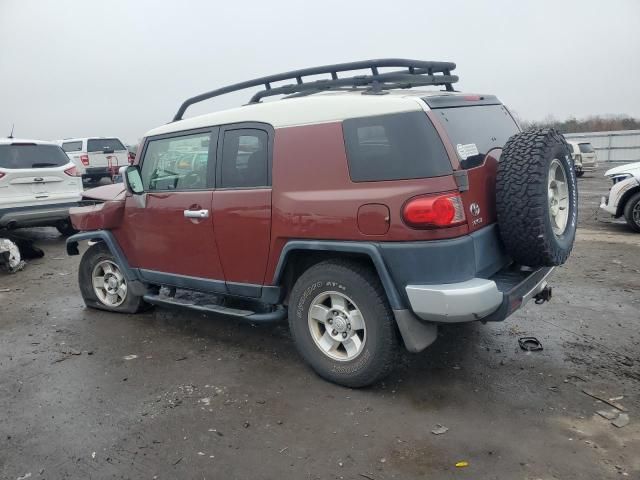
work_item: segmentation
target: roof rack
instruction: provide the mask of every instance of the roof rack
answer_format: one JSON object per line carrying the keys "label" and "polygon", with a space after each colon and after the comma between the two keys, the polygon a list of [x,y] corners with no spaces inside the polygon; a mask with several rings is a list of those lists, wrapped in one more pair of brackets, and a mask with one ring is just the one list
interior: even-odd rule
{"label": "roof rack", "polygon": [[[172,121],[181,120],[187,108],[192,105],[221,95],[263,85],[265,89],[258,92],[250,99],[250,104],[257,103],[263,98],[276,95],[309,94],[321,91],[363,87],[369,87],[366,91],[372,93],[380,93],[384,90],[430,85],[444,85],[447,91],[453,91],[452,84],[458,81],[458,77],[450,72],[456,68],[455,63],[391,58],[360,61],[315,67],[297,70],[259,78],[227,86],[192,97],[183,102]],[[371,74],[345,77],[339,78],[337,73],[370,68]],[[332,78],[303,82],[303,76],[330,74]],[[294,79],[296,83],[273,87],[271,83]],[[402,67],[404,69],[380,73],[379,68],[390,68]]]}

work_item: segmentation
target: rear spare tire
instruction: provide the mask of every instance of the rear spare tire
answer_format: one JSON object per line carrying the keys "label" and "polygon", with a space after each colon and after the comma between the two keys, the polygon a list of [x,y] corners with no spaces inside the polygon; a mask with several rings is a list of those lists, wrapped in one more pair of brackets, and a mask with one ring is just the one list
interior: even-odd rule
{"label": "rear spare tire", "polygon": [[496,183],[496,203],[499,232],[508,252],[516,262],[531,267],[562,265],[569,257],[575,238],[577,223],[577,185],[575,169],[571,160],[569,147],[563,136],[553,129],[538,129],[517,134],[511,137],[504,146],[498,167]]}

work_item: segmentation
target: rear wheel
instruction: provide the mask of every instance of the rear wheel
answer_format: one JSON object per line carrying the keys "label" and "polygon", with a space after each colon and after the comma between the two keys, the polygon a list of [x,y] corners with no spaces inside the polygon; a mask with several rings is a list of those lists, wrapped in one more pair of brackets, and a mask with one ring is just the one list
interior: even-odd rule
{"label": "rear wheel", "polygon": [[624,215],[627,223],[635,232],[640,232],[640,192],[633,195],[627,202],[624,209]]}
{"label": "rear wheel", "polygon": [[582,177],[584,175],[584,171],[580,170],[576,171],[576,176],[578,177]]}
{"label": "rear wheel", "polygon": [[563,137],[553,129],[541,129],[517,134],[510,138],[504,147],[498,168],[496,184],[496,204],[499,230],[508,252],[517,263],[532,267],[561,265],[566,261],[573,247],[577,224],[577,185],[575,172],[569,153],[569,148]]}
{"label": "rear wheel", "polygon": [[79,284],[82,296],[87,307],[123,313],[135,313],[147,307],[141,296],[134,295],[129,289],[127,280],[115,258],[102,242],[89,247],[81,259],[79,271]]}
{"label": "rear wheel", "polygon": [[59,221],[56,225],[56,229],[64,236],[69,236],[79,232],[73,226],[69,218],[67,218],[67,219]]}
{"label": "rear wheel", "polygon": [[393,315],[379,281],[373,270],[355,262],[332,260],[322,262],[310,268],[298,279],[291,293],[289,307],[289,324],[295,344],[301,356],[322,378],[349,387],[363,387],[378,381],[388,374],[393,366],[393,360],[397,352],[397,338]]}

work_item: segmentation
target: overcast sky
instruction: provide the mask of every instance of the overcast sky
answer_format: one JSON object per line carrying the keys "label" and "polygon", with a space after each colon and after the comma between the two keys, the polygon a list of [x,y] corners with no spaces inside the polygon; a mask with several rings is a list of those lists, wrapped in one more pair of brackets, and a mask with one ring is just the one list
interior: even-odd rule
{"label": "overcast sky", "polygon": [[[538,120],[548,115],[561,119],[571,116],[583,117],[594,114],[627,114],[640,118],[640,0],[618,0],[482,1],[478,0],[352,1],[297,1],[95,0],[0,0],[0,136],[6,136],[14,122],[17,137],[52,139],[75,136],[118,136],[127,142],[135,142],[148,130],[169,121],[183,99],[226,84],[297,68],[370,58],[399,57],[456,62],[460,82],[456,88],[463,91],[495,94],[523,119]],[[248,93],[215,100],[189,111],[188,115],[238,105],[250,98]]]}

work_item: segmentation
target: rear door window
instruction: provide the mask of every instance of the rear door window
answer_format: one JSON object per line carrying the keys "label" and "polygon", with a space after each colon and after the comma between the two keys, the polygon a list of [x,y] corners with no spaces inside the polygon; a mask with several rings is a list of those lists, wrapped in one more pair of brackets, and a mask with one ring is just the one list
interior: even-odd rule
{"label": "rear door window", "polygon": [[452,167],[442,142],[433,125],[424,112],[407,112],[395,114],[349,119],[343,120],[343,132],[351,179],[355,182],[400,180],[444,176],[452,173]]}
{"label": "rear door window", "polygon": [[62,149],[66,152],[77,152],[82,150],[82,141],[74,141],[70,142],[63,142],[62,145]]}
{"label": "rear door window", "polygon": [[268,135],[266,131],[255,129],[236,129],[224,131],[221,166],[218,186],[222,188],[245,188],[266,187],[270,185],[268,171]]}
{"label": "rear door window", "polygon": [[511,136],[519,132],[517,125],[507,110],[503,105],[478,105],[472,106],[433,109],[440,120],[457,152],[460,161],[463,168],[470,168],[482,164],[487,153],[492,149],[497,147],[501,148]]}
{"label": "rear door window", "polygon": [[66,154],[59,146],[55,145],[21,144],[14,144],[10,145],[0,145],[0,168],[13,169],[53,168],[63,166],[69,163],[70,161]]}
{"label": "rear door window", "polygon": [[106,138],[104,139],[89,139],[87,142],[87,148],[88,152],[95,152],[122,151],[127,150],[119,139],[113,138]]}

